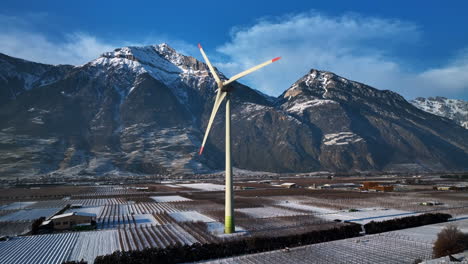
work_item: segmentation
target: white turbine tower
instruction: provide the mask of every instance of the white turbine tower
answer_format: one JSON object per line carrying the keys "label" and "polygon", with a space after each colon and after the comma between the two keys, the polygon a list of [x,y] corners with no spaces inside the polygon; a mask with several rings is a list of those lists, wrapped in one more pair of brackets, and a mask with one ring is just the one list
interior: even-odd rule
{"label": "white turbine tower", "polygon": [[235,232],[233,204],[232,168],[231,161],[231,141],[230,132],[231,128],[230,123],[231,119],[230,110],[230,97],[229,95],[230,91],[226,88],[230,83],[259,69],[280,59],[280,57],[274,58],[240,73],[225,81],[221,80],[214,69],[200,44],[198,44],[199,49],[215,80],[218,88],[213,108],[206,130],[199,154],[201,155],[216,114],[223,100],[226,99],[225,133],[225,175],[226,179],[225,186],[225,233],[228,234]]}

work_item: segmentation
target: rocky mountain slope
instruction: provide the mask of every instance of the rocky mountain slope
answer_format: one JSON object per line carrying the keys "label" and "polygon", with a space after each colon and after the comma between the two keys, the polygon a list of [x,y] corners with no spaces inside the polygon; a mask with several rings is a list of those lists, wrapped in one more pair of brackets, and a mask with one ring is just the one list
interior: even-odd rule
{"label": "rocky mountain slope", "polygon": [[463,127],[468,129],[468,102],[463,100],[455,99],[448,99],[444,97],[438,97],[431,97],[427,98],[419,97],[415,99],[410,101],[416,107],[430,113],[448,118],[454,121]]}
{"label": "rocky mountain slope", "polygon": [[[12,58],[5,55],[0,56],[0,65],[9,65],[0,69],[0,175],[8,176],[56,174],[63,175],[93,175],[135,173],[145,174],[170,173],[203,173],[223,168],[224,130],[223,108],[217,118],[203,156],[198,156],[197,151],[214,101],[215,83],[205,64],[191,57],[180,54],[166,44],[144,47],[124,47],[105,53],[98,58],[82,66],[45,65]],[[396,93],[378,90],[343,78],[329,72],[312,70],[277,98],[271,98],[253,89],[236,82],[232,84],[233,117],[232,126],[234,166],[245,169],[280,172],[303,172],[319,170],[341,171],[358,170],[465,170],[468,163],[468,131],[448,120],[417,109]]]}

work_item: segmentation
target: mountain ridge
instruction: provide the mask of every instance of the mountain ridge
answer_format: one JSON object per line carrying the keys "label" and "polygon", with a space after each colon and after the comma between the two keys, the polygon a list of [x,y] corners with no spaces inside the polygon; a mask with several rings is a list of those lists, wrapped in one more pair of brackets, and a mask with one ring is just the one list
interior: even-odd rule
{"label": "mountain ridge", "polygon": [[[224,128],[221,108],[203,157],[196,155],[214,98],[215,83],[205,63],[179,53],[166,44],[150,46],[118,48],[80,66],[53,66],[56,72],[62,73],[60,78],[44,85],[21,90],[14,99],[0,98],[7,102],[0,107],[0,173],[14,176],[55,174],[64,175],[175,174],[204,173],[223,168]],[[468,143],[463,140],[467,135],[467,131],[442,118],[417,109],[398,94],[390,91],[382,91],[328,72],[312,69],[274,100],[261,92],[236,82],[232,83],[233,117],[233,160],[236,167],[252,170],[282,172],[389,170],[464,170],[468,161]],[[4,90],[12,88],[6,81]]]}
{"label": "mountain ridge", "polygon": [[439,116],[445,117],[454,121],[463,127],[468,129],[468,102],[460,99],[448,99],[444,97],[438,96],[436,97],[430,97],[426,98],[420,97],[414,99],[410,101],[413,105],[422,110]]}

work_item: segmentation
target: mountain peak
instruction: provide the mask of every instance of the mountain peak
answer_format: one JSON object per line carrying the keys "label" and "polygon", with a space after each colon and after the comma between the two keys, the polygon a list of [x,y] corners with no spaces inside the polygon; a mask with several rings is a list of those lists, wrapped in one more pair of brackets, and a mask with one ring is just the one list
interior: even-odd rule
{"label": "mountain peak", "polygon": [[338,82],[345,84],[348,84],[349,81],[331,72],[318,70],[316,69],[311,69],[307,74],[297,81],[284,93],[282,97],[290,99],[293,97],[300,95],[306,95],[319,98],[327,98],[328,94],[328,88],[334,85]]}
{"label": "mountain peak", "polygon": [[403,103],[407,101],[402,96],[397,93],[387,90],[380,90],[356,81],[349,80],[331,72],[312,69],[307,74],[297,81],[287,90],[283,93],[282,98],[289,100],[299,95],[303,98],[303,97],[315,99],[324,99],[338,101],[353,101],[358,99],[369,98],[379,99],[383,102],[391,104],[396,102]]}

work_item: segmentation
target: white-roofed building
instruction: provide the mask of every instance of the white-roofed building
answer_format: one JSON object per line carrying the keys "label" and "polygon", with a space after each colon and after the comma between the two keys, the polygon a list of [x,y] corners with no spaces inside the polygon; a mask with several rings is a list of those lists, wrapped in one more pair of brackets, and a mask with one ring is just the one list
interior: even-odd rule
{"label": "white-roofed building", "polygon": [[61,230],[66,229],[70,229],[73,227],[80,225],[91,225],[96,219],[96,214],[81,212],[69,212],[71,213],[67,213],[53,216],[46,222],[50,222],[49,221],[53,224],[53,228]]}

